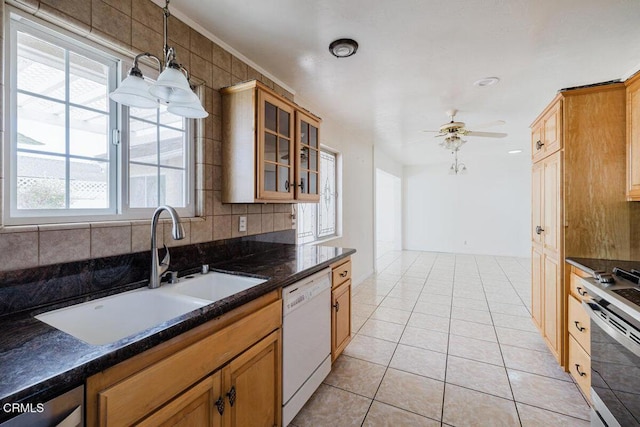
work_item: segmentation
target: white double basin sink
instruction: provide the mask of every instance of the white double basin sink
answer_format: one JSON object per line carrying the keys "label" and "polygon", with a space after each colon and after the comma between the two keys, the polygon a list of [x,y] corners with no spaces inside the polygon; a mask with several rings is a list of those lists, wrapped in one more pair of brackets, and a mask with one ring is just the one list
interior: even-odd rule
{"label": "white double basin sink", "polygon": [[197,309],[223,299],[264,282],[266,280],[215,272],[184,277],[174,284],[165,284],[156,289],[142,288],[43,313],[34,317],[89,344],[96,345],[105,345],[139,333]]}

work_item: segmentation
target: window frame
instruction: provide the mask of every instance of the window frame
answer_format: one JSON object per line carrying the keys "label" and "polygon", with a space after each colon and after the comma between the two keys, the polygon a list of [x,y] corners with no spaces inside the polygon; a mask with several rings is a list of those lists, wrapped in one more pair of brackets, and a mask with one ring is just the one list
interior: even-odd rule
{"label": "window frame", "polygon": [[[120,151],[122,158],[120,172],[121,186],[120,184],[121,196],[119,200],[119,211],[123,220],[149,219],[157,207],[145,208],[133,208],[129,207],[130,187],[129,169],[130,165],[129,150],[130,121],[129,108],[118,104],[121,119],[120,130]],[[196,124],[195,119],[183,119],[185,130],[185,157],[184,162],[186,170],[185,197],[185,207],[172,206],[182,218],[196,217],[196,195],[195,180],[197,167],[195,158],[196,148],[196,139],[195,134]],[[158,68],[145,64],[144,57],[138,65],[144,76],[149,80],[155,80],[159,74]],[[123,60],[121,63],[119,81],[122,81],[123,77],[127,75],[130,66],[129,62]],[[196,87],[196,94],[202,100],[202,84]],[[149,64],[156,64],[149,61]]]}
{"label": "window frame", "polygon": [[[342,188],[342,154],[338,151],[321,144],[320,147],[320,152],[328,153],[335,156],[335,233],[318,237],[320,225],[320,218],[319,211],[321,203],[304,203],[304,204],[313,206],[316,211],[316,223],[314,240],[303,242],[300,241],[299,231],[296,229],[296,244],[311,245],[321,244],[342,237]],[[296,217],[300,219],[300,207],[301,203],[296,206]],[[321,186],[319,182],[319,192]]]}
{"label": "window frame", "polygon": [[[106,209],[73,209],[17,210],[17,142],[17,114],[13,106],[17,105],[17,48],[17,32],[22,31],[101,63],[109,62],[109,91],[113,91],[127,74],[133,58],[113,52],[106,46],[83,37],[8,5],[4,17],[4,25],[9,31],[4,43],[5,52],[4,65],[5,73],[4,116],[7,127],[4,133],[4,148],[0,159],[4,172],[0,207],[3,212],[1,226],[8,226],[97,222],[106,221],[148,220],[156,208],[129,208],[129,201],[129,108],[108,100],[109,140],[109,195],[110,207]],[[185,207],[175,207],[182,218],[195,217],[197,204],[196,173],[200,173],[196,161],[196,120],[183,118],[185,129]],[[145,75],[155,79],[159,73],[157,69],[142,62],[140,66]],[[202,85],[198,85],[196,92],[202,100]],[[67,96],[63,102],[67,111],[70,104]],[[70,153],[66,153],[60,157],[68,160]]]}

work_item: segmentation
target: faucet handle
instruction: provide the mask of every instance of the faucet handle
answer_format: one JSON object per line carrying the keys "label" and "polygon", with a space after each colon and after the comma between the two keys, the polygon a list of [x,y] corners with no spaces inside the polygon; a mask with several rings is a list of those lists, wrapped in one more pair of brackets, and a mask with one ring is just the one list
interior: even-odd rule
{"label": "faucet handle", "polygon": [[165,255],[160,263],[160,266],[164,266],[168,267],[170,263],[170,255],[168,247],[165,245],[167,244],[163,244],[164,249],[165,251]]}
{"label": "faucet handle", "polygon": [[164,243],[165,254],[162,260],[158,265],[158,269],[157,273],[160,277],[161,276],[167,271],[170,263],[170,254],[167,246]]}

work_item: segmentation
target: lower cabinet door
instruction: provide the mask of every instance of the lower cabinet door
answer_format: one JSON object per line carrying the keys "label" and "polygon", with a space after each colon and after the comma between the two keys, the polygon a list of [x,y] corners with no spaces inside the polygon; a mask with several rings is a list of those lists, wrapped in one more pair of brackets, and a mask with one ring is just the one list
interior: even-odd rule
{"label": "lower cabinet door", "polygon": [[225,407],[223,415],[224,427],[271,427],[281,425],[281,377],[280,330],[272,333],[247,350],[222,369],[223,383],[223,392],[225,399]]}
{"label": "lower cabinet door", "polygon": [[350,341],[351,333],[351,303],[350,299],[351,279],[344,283],[332,291],[332,362],[339,356]]}
{"label": "lower cabinet door", "polygon": [[138,424],[139,426],[150,427],[167,427],[171,426],[190,427],[221,427],[221,418],[216,409],[216,402],[220,397],[221,375],[219,371],[214,374],[206,378],[168,403],[157,411]]}

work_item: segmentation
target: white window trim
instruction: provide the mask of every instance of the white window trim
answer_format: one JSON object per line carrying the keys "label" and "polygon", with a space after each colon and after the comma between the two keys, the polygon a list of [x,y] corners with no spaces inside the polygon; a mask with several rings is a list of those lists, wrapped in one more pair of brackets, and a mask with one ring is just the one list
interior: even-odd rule
{"label": "white window trim", "polygon": [[[335,155],[336,159],[336,198],[335,202],[336,208],[336,215],[335,222],[336,220],[335,234],[325,236],[310,242],[301,243],[296,228],[296,244],[311,245],[321,245],[343,237],[342,220],[342,206],[343,200],[342,196],[343,180],[343,162],[342,153],[328,146],[321,144],[320,147],[321,151],[326,151]],[[296,205],[296,216],[298,216],[298,208]]]}
{"label": "white window trim", "polygon": [[[123,157],[128,150],[122,149],[122,141],[129,137],[124,133],[129,127],[124,125],[125,107],[118,105],[114,108],[110,108],[110,116],[116,114],[116,128],[120,130],[120,147],[115,148],[115,161],[110,161],[110,173],[117,178],[111,191],[115,193],[115,203],[112,207],[112,213],[107,213],[88,210],[81,210],[82,214],[73,215],[71,210],[64,210],[58,215],[44,216],[40,214],[13,216],[11,210],[11,198],[16,196],[11,187],[12,183],[16,182],[15,173],[16,160],[12,151],[12,133],[16,132],[17,124],[12,106],[16,104],[10,89],[16,87],[16,76],[11,74],[11,61],[15,59],[16,50],[11,47],[14,37],[10,36],[3,41],[6,53],[4,62],[5,76],[4,81],[5,89],[4,93],[5,123],[9,123],[9,129],[5,129],[3,142],[4,146],[2,162],[4,170],[2,192],[2,208],[4,213],[0,227],[10,226],[77,223],[88,223],[110,221],[148,220],[156,208],[128,208],[128,182],[124,180],[128,178],[128,164]],[[87,51],[101,58],[110,57],[116,62],[116,78],[119,83],[126,76],[133,57],[117,53],[102,44],[89,40],[70,31],[9,5],[5,5],[4,28],[11,32],[11,17],[28,20],[28,26],[46,34],[53,30],[55,37],[70,45],[83,51]],[[188,166],[186,193],[185,197],[186,207],[176,208],[182,218],[195,218],[197,205],[196,174],[205,171],[197,171],[196,156],[195,120],[187,120],[187,136],[188,146],[185,155],[185,161]],[[157,77],[159,70],[146,66],[143,61],[139,64],[146,76]],[[198,85],[197,94],[203,99],[202,85]]]}

